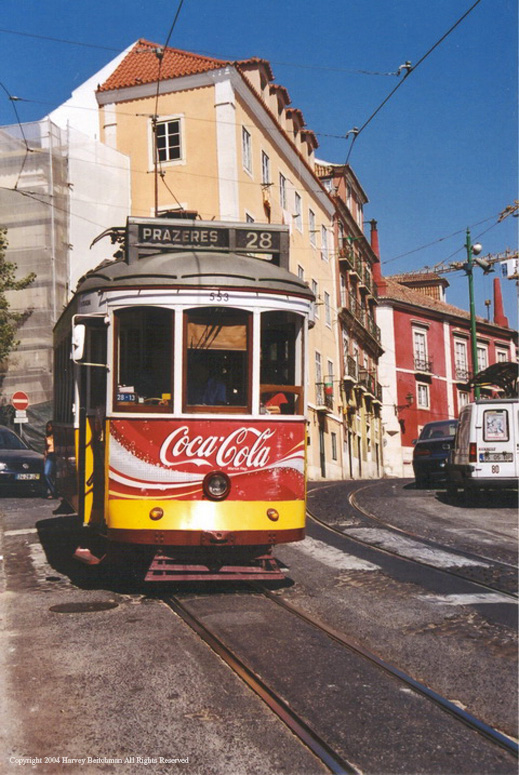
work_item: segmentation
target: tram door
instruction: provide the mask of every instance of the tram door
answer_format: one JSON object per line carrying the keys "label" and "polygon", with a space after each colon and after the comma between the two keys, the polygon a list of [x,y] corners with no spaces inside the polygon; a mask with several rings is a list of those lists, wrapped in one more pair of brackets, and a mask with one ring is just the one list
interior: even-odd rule
{"label": "tram door", "polygon": [[79,428],[77,446],[78,502],[78,512],[85,524],[100,524],[104,521],[106,429],[106,384],[108,371],[106,367],[107,349],[107,330],[103,319],[91,319],[86,327],[83,357],[77,361],[79,368],[78,390],[79,394]]}

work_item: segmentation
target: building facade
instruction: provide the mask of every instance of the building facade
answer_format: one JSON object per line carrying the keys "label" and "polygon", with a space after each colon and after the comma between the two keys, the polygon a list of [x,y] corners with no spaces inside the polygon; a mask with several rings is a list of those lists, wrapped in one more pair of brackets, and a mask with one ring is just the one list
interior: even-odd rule
{"label": "building facade", "polygon": [[370,239],[364,234],[364,207],[368,199],[352,169],[347,165],[326,164],[320,161],[316,166],[317,173],[332,197],[335,205],[334,232],[337,271],[336,298],[341,355],[338,385],[343,423],[343,445],[346,468],[344,475],[350,478],[362,478],[381,477],[383,470],[383,443],[381,413],[382,392],[378,377],[378,362],[382,352],[380,331],[375,319],[377,292],[373,271],[375,265],[379,263],[376,222],[372,220]]}
{"label": "building facade", "polygon": [[[377,280],[379,297],[377,320],[381,330],[384,353],[380,362],[380,378],[383,390],[383,417],[385,440],[385,475],[413,477],[412,464],[413,443],[426,423],[447,418],[456,418],[464,405],[473,399],[473,393],[468,383],[473,375],[471,358],[470,313],[446,303],[445,292],[448,283],[444,277],[432,273],[399,275],[382,279],[379,272]],[[499,282],[496,278],[494,285],[494,313],[492,322],[477,317],[477,372],[501,361],[515,361],[517,357],[517,333],[509,327],[503,311]],[[481,397],[500,394],[496,387],[482,388]]]}

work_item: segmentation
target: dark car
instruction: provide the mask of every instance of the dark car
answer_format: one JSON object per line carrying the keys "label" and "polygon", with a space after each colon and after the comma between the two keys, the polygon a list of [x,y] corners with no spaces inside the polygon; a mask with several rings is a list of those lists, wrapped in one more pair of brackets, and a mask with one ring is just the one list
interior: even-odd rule
{"label": "dark car", "polygon": [[43,471],[43,455],[33,450],[18,436],[5,426],[0,426],[0,493],[15,492],[19,494],[27,494],[31,493],[44,494],[45,490],[45,483]]}
{"label": "dark car", "polygon": [[443,420],[427,423],[423,428],[419,438],[415,443],[413,454],[413,468],[417,487],[425,485],[431,480],[445,480],[447,475],[447,463],[449,455],[454,445],[454,438],[458,420]]}

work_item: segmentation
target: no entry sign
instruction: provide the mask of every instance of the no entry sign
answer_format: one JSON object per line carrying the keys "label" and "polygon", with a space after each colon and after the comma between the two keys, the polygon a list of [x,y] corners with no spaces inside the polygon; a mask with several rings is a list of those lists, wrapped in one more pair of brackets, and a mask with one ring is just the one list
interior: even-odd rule
{"label": "no entry sign", "polygon": [[26,393],[22,391],[18,391],[13,394],[11,402],[14,408],[18,410],[26,410],[29,404],[29,399]]}

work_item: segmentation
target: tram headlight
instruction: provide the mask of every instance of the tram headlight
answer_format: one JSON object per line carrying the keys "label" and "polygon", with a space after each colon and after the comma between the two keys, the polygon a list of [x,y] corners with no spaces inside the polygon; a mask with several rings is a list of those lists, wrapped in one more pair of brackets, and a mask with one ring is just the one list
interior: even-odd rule
{"label": "tram headlight", "polygon": [[203,490],[205,495],[212,500],[222,500],[226,498],[230,491],[231,485],[229,477],[225,473],[218,471],[207,474],[203,481]]}

